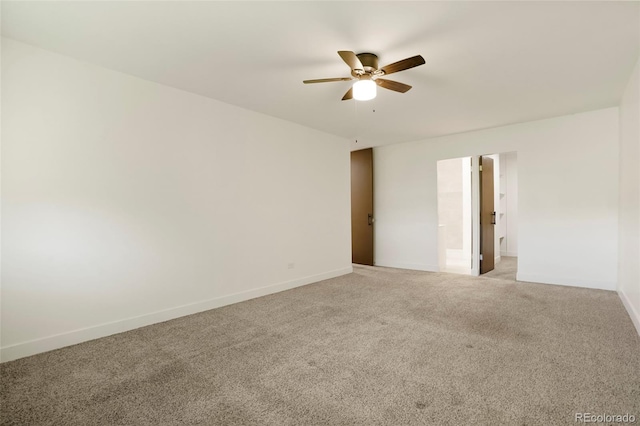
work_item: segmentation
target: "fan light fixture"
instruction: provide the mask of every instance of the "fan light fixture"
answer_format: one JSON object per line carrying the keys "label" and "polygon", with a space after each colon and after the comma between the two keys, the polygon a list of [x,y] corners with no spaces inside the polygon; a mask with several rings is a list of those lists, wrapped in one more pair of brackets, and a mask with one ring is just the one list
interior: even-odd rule
{"label": "fan light fixture", "polygon": [[378,85],[382,88],[400,93],[404,93],[413,88],[409,85],[381,77],[394,73],[406,70],[425,64],[424,58],[420,55],[413,56],[380,68],[378,65],[378,59],[377,55],[370,53],[364,53],[356,54],[351,51],[338,51],[338,54],[342,59],[351,69],[351,75],[347,77],[328,78],[307,80],[302,81],[306,84],[349,81],[357,80],[349,89],[342,98],[342,101],[354,99],[361,101],[365,101],[375,99]]}
{"label": "fan light fixture", "polygon": [[359,80],[353,84],[353,98],[360,101],[365,101],[370,100],[376,97],[376,83],[369,79],[365,80]]}

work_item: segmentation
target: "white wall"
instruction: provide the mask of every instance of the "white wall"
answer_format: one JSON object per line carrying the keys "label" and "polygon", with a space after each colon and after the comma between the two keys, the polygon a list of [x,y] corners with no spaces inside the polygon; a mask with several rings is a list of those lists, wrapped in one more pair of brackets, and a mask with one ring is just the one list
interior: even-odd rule
{"label": "white wall", "polygon": [[619,237],[620,241],[619,252],[619,276],[618,291],[640,334],[640,202],[640,108],[640,61],[638,61],[627,86],[622,99],[620,109],[620,196]]}
{"label": "white wall", "polygon": [[618,107],[578,114],[443,137],[376,148],[375,156],[376,264],[381,265],[436,271],[438,267],[437,246],[437,215],[436,164],[438,160],[465,156],[518,151],[519,215],[518,276],[519,280],[615,290],[617,278],[618,222]]}
{"label": "white wall", "polygon": [[349,162],[349,142],[342,138],[88,64],[10,40],[2,40],[3,153],[2,158],[2,360],[7,360],[351,272]]}

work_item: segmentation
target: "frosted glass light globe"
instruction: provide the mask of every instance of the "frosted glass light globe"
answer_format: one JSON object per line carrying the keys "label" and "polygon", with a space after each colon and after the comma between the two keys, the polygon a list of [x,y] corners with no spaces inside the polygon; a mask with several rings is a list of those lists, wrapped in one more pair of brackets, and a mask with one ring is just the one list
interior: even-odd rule
{"label": "frosted glass light globe", "polygon": [[361,101],[365,101],[370,100],[376,97],[376,83],[371,80],[360,80],[353,84],[353,95],[354,99]]}

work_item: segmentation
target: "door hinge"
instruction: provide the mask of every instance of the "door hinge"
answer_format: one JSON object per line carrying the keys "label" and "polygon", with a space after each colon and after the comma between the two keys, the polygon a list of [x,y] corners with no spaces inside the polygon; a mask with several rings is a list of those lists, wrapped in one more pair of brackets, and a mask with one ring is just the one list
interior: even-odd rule
{"label": "door hinge", "polygon": [[482,261],[483,261],[483,254],[480,254],[479,256],[479,260]]}
{"label": "door hinge", "polygon": [[483,171],[483,167],[481,164],[479,167],[479,171],[482,172]]}

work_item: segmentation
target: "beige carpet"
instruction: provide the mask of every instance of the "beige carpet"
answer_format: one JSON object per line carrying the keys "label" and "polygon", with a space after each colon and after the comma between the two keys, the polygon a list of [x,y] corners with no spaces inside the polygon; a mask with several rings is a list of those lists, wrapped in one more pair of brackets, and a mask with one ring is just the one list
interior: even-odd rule
{"label": "beige carpet", "polygon": [[312,285],[0,365],[0,401],[2,425],[128,425],[237,424],[270,425],[349,424],[372,425],[430,424],[533,425],[574,424],[575,412],[640,415],[640,340],[616,293],[567,287],[510,282],[502,280],[358,266],[353,274]]}
{"label": "beige carpet", "polygon": [[483,274],[483,277],[514,281],[516,280],[517,270],[517,257],[512,257],[502,256],[500,261],[496,263],[493,270]]}

